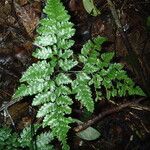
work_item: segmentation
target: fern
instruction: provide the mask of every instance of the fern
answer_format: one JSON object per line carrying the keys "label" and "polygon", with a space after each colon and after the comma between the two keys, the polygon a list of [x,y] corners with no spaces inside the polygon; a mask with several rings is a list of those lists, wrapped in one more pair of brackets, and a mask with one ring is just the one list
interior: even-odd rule
{"label": "fern", "polygon": [[[108,100],[113,97],[120,96],[135,95],[139,95],[143,96],[145,95],[141,88],[137,86],[135,86],[134,82],[128,77],[127,72],[123,70],[123,65],[122,65],[118,63],[112,63],[112,60],[114,56],[114,52],[109,52],[105,53],[101,52],[101,47],[102,43],[106,41],[106,38],[100,37],[98,35],[98,37],[92,40],[93,41],[89,40],[83,47],[80,54],[79,59],[83,64],[84,68],[83,66],[82,72],[84,72],[84,76],[82,75],[84,82],[88,76],[89,80],[87,83],[89,85],[93,85],[95,90],[96,98],[96,100],[104,98],[108,99]],[[101,92],[103,88],[103,93],[101,93]]]}
{"label": "fern", "polygon": [[[101,53],[101,46],[106,40],[105,38],[101,37],[94,38],[91,42],[90,39],[83,47],[79,56],[78,55],[76,60],[70,47],[75,43],[70,38],[74,35],[75,31],[73,28],[73,24],[69,21],[70,17],[64,7],[60,0],[48,0],[45,8],[44,9],[44,13],[48,16],[41,20],[39,27],[37,30],[38,36],[35,41],[37,48],[33,54],[33,56],[39,60],[37,63],[32,64],[23,75],[20,80],[21,84],[15,93],[14,98],[22,97],[29,95],[34,95],[32,105],[40,107],[37,114],[37,117],[43,117],[43,127],[50,127],[51,131],[51,136],[61,141],[63,150],[67,150],[70,148],[67,144],[67,134],[70,128],[69,124],[75,121],[70,115],[72,110],[70,106],[72,105],[73,101],[73,97],[80,101],[83,106],[85,106],[88,111],[93,112],[94,108],[94,101],[104,98],[109,99],[116,96],[137,95],[144,95],[143,91],[137,86],[135,86],[134,82],[128,77],[121,64],[112,63],[112,61],[114,54],[113,52]],[[76,66],[81,64],[82,69],[77,71],[75,70]],[[46,138],[45,143],[47,140],[48,132],[42,135]],[[92,87],[94,87],[96,98],[93,97],[93,91]]]}
{"label": "fern", "polygon": [[12,133],[12,130],[10,128],[6,127],[0,127],[0,150],[5,150],[3,149],[10,150],[17,150],[17,149],[20,145],[20,143],[18,141],[18,135],[16,133]]}
{"label": "fern", "polygon": [[75,30],[72,28],[73,24],[69,21],[70,17],[62,4],[59,0],[48,0],[44,11],[47,15],[47,18],[45,18],[40,21],[40,25],[37,31],[39,35],[35,40],[35,44],[38,48],[36,50],[32,55],[40,60],[31,66],[22,77],[20,80],[21,85],[15,93],[15,97],[20,97],[30,95],[35,95],[35,98],[33,100],[33,106],[41,105],[41,106],[38,112],[37,117],[44,117],[43,122],[43,127],[49,126],[52,130],[51,134],[56,137],[61,141],[63,145],[63,149],[69,149],[66,141],[67,139],[67,133],[70,127],[69,124],[73,122],[73,119],[70,117],[65,117],[71,113],[71,109],[70,106],[73,102],[70,97],[71,91],[70,84],[72,81],[72,79],[64,73],[70,70],[79,63],[73,59],[73,52],[69,49],[74,43],[74,41],[69,39],[74,35]]}
{"label": "fern", "polygon": [[[21,133],[20,134],[20,135],[12,131],[11,128],[5,127],[0,127],[0,150],[12,150],[29,149],[36,149],[31,141],[36,137],[33,137],[31,134],[31,127],[29,126],[27,127],[25,127]],[[53,140],[53,138],[50,132],[40,133],[36,138],[36,146],[38,150],[54,150],[54,146],[49,143]],[[40,126],[37,124],[34,125],[35,132],[34,135],[37,131],[37,130]]]}
{"label": "fern", "polygon": [[[38,150],[54,150],[53,144],[52,146],[50,143],[53,139],[53,138],[50,132],[46,132],[44,133],[40,133],[36,138],[36,146]],[[20,135],[18,137],[18,142],[20,143],[20,147],[25,148],[32,149],[36,149],[32,142],[31,141],[36,137],[33,137],[33,135],[31,135],[31,126],[27,126],[29,127],[24,128]],[[33,134],[35,134],[40,126],[41,125],[35,124],[34,127],[35,131],[34,131],[35,133]]]}

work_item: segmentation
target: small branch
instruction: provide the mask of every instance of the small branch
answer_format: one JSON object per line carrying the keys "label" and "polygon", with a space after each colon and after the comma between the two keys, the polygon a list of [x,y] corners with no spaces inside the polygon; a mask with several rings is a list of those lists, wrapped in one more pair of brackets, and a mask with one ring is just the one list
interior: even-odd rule
{"label": "small branch", "polygon": [[122,29],[122,26],[118,16],[117,12],[113,3],[111,0],[107,0],[108,5],[111,11],[113,17],[116,24],[117,28]]}
{"label": "small branch", "polygon": [[15,129],[16,129],[15,124],[7,108],[6,110],[5,108],[4,112],[5,116],[4,117],[5,121],[8,117],[10,119],[11,123],[14,128]]}
{"label": "small branch", "polygon": [[135,106],[135,104],[139,103],[140,101],[144,100],[144,98],[140,98],[142,99],[139,99],[133,102],[127,102],[123,104],[121,104],[116,107],[105,111],[101,113],[97,116],[90,120],[89,120],[86,122],[74,128],[74,130],[76,133],[86,129],[87,128],[103,118],[113,113],[119,112],[121,110],[125,108]]}
{"label": "small branch", "polygon": [[138,115],[132,112],[130,112],[130,116],[131,115],[140,122],[140,123],[144,130],[148,133],[150,132],[145,125]]}
{"label": "small branch", "polygon": [[0,66],[0,70],[3,70],[1,71],[15,78],[18,78],[16,75],[8,70],[1,67]]}
{"label": "small branch", "polygon": [[108,5],[111,11],[113,18],[120,33],[123,39],[123,41],[129,55],[132,56],[132,55],[137,57],[137,56],[133,50],[133,49],[130,42],[129,41],[129,40],[126,34],[123,29],[122,25],[119,19],[119,17],[116,10],[114,5],[112,1],[111,0],[107,0]]}
{"label": "small branch", "polygon": [[141,110],[148,111],[150,112],[150,108],[148,107],[137,104],[134,104],[130,107],[133,109]]}
{"label": "small branch", "polygon": [[6,110],[4,109],[8,109],[8,107],[10,107],[16,103],[20,100],[20,98],[18,99],[12,100],[8,102],[3,104],[0,108],[0,112]]}
{"label": "small branch", "polygon": [[[148,88],[148,86],[145,80],[145,74],[143,73],[143,69],[141,65],[140,61],[137,55],[134,51],[130,42],[126,33],[127,32],[124,32],[121,22],[119,19],[117,12],[115,8],[115,6],[112,1],[113,0],[107,0],[108,5],[110,9],[114,20],[119,31],[121,35],[125,46],[128,53],[129,58],[128,61],[134,71],[136,71],[135,73],[142,77],[142,80],[143,84],[146,88],[147,90]],[[134,62],[133,60],[134,58]]]}

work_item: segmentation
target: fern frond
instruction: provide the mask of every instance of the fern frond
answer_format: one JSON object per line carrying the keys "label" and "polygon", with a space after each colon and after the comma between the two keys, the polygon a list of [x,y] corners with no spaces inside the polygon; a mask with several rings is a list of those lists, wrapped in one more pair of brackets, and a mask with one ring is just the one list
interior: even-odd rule
{"label": "fern frond", "polygon": [[[64,147],[68,149],[67,142],[66,143],[67,137],[67,133],[70,128],[68,124],[73,122],[73,119],[65,116],[71,114],[71,109],[70,105],[73,103],[70,95],[72,92],[69,86],[72,82],[69,76],[63,73],[64,71],[68,71],[77,65],[79,63],[73,59],[73,53],[70,49],[74,42],[74,41],[69,39],[74,35],[75,30],[72,28],[73,24],[69,21],[70,17],[64,7],[60,0],[48,0],[46,5],[44,9],[44,13],[48,16],[41,20],[39,26],[37,30],[39,36],[35,40],[35,44],[37,48],[33,54],[33,56],[39,59],[39,61],[28,68],[26,72],[25,72],[20,80],[22,83],[16,92],[13,98],[21,97],[29,95],[35,95],[32,105],[37,106],[41,106],[37,113],[37,117],[44,117],[43,122],[43,126],[48,126],[52,129],[51,133],[53,137],[57,137],[62,143]],[[56,75],[55,72],[59,72]]]}
{"label": "fern frond", "polygon": [[18,140],[18,136],[15,132],[14,134],[11,129],[7,127],[0,127],[0,150],[5,150],[3,149],[12,150],[17,150],[20,146],[20,144]]}
{"label": "fern frond", "polygon": [[72,88],[75,95],[76,93],[76,97],[75,98],[81,102],[82,105],[86,107],[88,111],[93,112],[94,108],[94,102],[92,98],[92,93],[90,87],[88,85],[88,81],[91,79],[86,73],[82,72],[80,73],[78,73],[76,78],[77,79],[73,81]]}
{"label": "fern frond", "polygon": [[[40,133],[36,138],[36,145],[38,150],[54,150],[54,148],[52,144],[49,143],[54,139],[54,138],[51,133],[52,132],[43,132],[45,133]],[[34,137],[32,137],[33,135],[31,133],[31,126],[28,126],[24,128],[20,135],[20,138],[18,140],[20,144],[20,147],[24,148],[28,148],[30,149],[35,145],[30,145],[32,144],[31,141],[32,141]],[[39,124],[35,124],[34,127],[34,133],[35,131],[34,135],[35,135],[40,126]]]}
{"label": "fern frond", "polygon": [[50,141],[54,140],[53,139],[52,135],[51,137],[51,132],[44,132],[46,133],[41,133],[41,134],[37,136],[37,138],[36,142],[38,150],[54,150],[54,148],[52,144],[50,144]]}
{"label": "fern frond", "polygon": [[66,60],[61,60],[59,61],[59,65],[63,71],[68,71],[72,69],[72,68],[78,64],[78,62],[74,60],[70,60],[64,59]]}
{"label": "fern frond", "polygon": [[50,18],[54,19],[58,22],[60,22],[65,21],[65,22],[69,21],[70,17],[67,13],[67,11],[66,11],[64,6],[63,5],[60,1],[61,0],[48,0],[46,5],[43,11],[44,11],[45,15],[46,13],[49,19]]}
{"label": "fern frond", "polygon": [[42,79],[46,79],[47,77],[49,80],[48,76],[52,74],[54,71],[54,66],[53,66],[49,63],[48,63],[45,61],[41,61],[37,62],[35,65],[35,63],[31,66],[29,67],[25,74],[23,74],[22,79],[21,77],[20,82],[25,82],[25,81],[29,83],[30,85],[30,81],[34,81]]}
{"label": "fern frond", "polygon": [[40,93],[44,91],[48,91],[50,89],[51,81],[42,79],[34,82],[31,81],[30,84],[26,85],[25,84],[21,84],[19,88],[17,90],[14,96],[14,98],[17,98],[30,95],[34,95]]}
{"label": "fern frond", "polygon": [[57,75],[55,80],[58,86],[60,85],[67,84],[71,83],[72,81],[68,76],[63,73],[59,73],[61,74]]}
{"label": "fern frond", "polygon": [[[31,142],[33,137],[31,135],[31,126],[28,126],[24,128],[20,135],[20,138],[18,140],[22,148],[24,148],[28,147],[28,148],[32,147]],[[34,127],[34,131],[36,132],[40,126],[39,124],[35,124]]]}
{"label": "fern frond", "polygon": [[41,105],[45,103],[52,102],[54,102],[56,99],[56,95],[51,91],[47,91],[49,92],[45,92],[37,94],[33,100],[32,105],[35,106]]}
{"label": "fern frond", "polygon": [[[101,44],[106,41],[106,39],[99,36],[98,37],[93,39],[92,41],[90,40],[84,45],[81,51],[81,53],[79,57],[80,61],[84,64],[84,66],[82,70],[83,72],[87,73],[88,76],[91,77],[91,82],[90,80],[89,85],[94,85],[96,94],[96,99],[101,99],[102,97],[108,99],[112,98],[110,97],[120,96],[135,95],[139,95],[143,96],[145,95],[143,91],[137,86],[135,84],[128,76],[126,71],[123,70],[123,66],[121,64],[117,63],[113,63],[111,62],[114,56],[114,52],[109,52],[105,53],[101,52]],[[101,92],[98,94],[101,89],[105,90],[106,94],[102,96]]]}
{"label": "fern frond", "polygon": [[[18,98],[30,95],[34,96],[32,104],[34,106],[39,106],[39,109],[37,113],[37,117],[43,117],[42,127],[49,127],[51,131],[50,133],[44,133],[38,136],[39,144],[39,149],[48,149],[48,147],[45,148],[44,145],[47,145],[51,133],[51,137],[56,138],[62,143],[62,150],[67,150],[70,148],[67,144],[67,134],[70,128],[69,124],[75,121],[73,118],[69,117],[72,111],[71,106],[75,96],[75,99],[80,101],[81,103],[88,111],[93,112],[94,108],[94,101],[104,98],[109,99],[116,96],[136,95],[144,95],[144,92],[137,86],[135,86],[134,82],[129,78],[124,70],[122,65],[116,63],[112,63],[114,53],[112,52],[102,53],[101,48],[102,45],[107,39],[99,36],[88,41],[83,47],[80,55],[77,55],[76,60],[71,49],[71,48],[74,43],[70,38],[74,35],[75,31],[73,28],[73,24],[69,21],[70,17],[64,7],[60,0],[47,0],[46,7],[45,5],[44,12],[47,17],[41,20],[39,26],[37,30],[38,35],[34,43],[37,47],[33,54],[34,58],[38,58],[38,62],[33,64],[29,67],[20,80],[21,84],[14,95],[14,98]],[[77,71],[74,71],[74,68],[82,68]],[[83,66],[77,67],[80,63]],[[41,140],[44,144],[42,146]],[[52,148],[50,145],[49,150]]]}

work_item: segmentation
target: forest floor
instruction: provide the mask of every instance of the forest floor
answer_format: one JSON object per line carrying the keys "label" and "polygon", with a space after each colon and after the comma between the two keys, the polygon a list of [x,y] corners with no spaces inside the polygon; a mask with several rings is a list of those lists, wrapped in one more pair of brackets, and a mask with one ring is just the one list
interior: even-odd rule
{"label": "forest floor", "polygon": [[[147,19],[150,15],[150,0],[114,0],[114,3],[117,14],[122,25],[122,29],[121,30],[117,28],[116,21],[112,15],[112,11],[108,5],[106,0],[94,0],[96,7],[101,10],[101,15],[94,17],[87,13],[84,8],[81,0],[63,0],[64,4],[71,15],[71,20],[75,25],[76,33],[74,37],[75,43],[73,49],[75,53],[79,52],[85,42],[93,37],[100,35],[108,38],[108,43],[102,47],[108,51],[115,51],[116,56],[116,61],[123,63],[130,76],[146,93],[150,95],[149,87],[150,88],[150,40],[150,27],[147,26]],[[35,48],[33,42],[36,36],[36,29],[40,18],[44,16],[42,10],[45,4],[44,0],[1,0],[0,3],[0,109],[5,105],[10,104],[8,109],[10,116],[5,116],[2,110],[0,116],[0,123],[10,126],[14,125],[18,132],[28,125],[31,124],[32,116],[29,111],[31,104],[31,98],[26,98],[21,102],[13,104],[11,100],[13,94],[19,83],[19,79],[23,73],[35,60],[31,55]],[[71,141],[71,150],[86,150],[84,149],[92,150],[121,150],[146,150],[150,149],[150,108],[150,103],[149,98],[145,98],[140,104],[140,109],[127,107],[119,111],[111,113],[95,123],[93,126],[101,133],[101,137],[94,141],[87,141],[83,140],[78,137],[73,137]],[[93,117],[107,110],[113,109],[117,105],[106,101],[100,101],[97,106],[96,110],[92,117]],[[138,65],[134,63],[134,54],[132,57],[128,57],[128,46],[129,44],[141,63]],[[125,97],[127,98],[117,99],[117,103],[129,102],[136,99],[140,99],[137,97]],[[86,121],[91,119],[79,112],[80,113],[76,115]],[[130,62],[133,62],[134,66],[130,67]],[[140,67],[140,71],[136,70]],[[126,38],[129,40],[126,43]]]}

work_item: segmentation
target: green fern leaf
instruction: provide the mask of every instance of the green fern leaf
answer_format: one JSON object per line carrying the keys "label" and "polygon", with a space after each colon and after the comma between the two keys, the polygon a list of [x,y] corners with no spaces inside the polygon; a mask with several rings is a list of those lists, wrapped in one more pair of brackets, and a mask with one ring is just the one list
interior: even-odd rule
{"label": "green fern leaf", "polygon": [[85,56],[87,56],[87,55],[91,53],[89,52],[92,52],[96,50],[96,51],[100,51],[101,50],[101,46],[105,41],[106,43],[107,39],[103,37],[97,36],[97,37],[92,39],[92,41],[90,40],[84,45],[81,51],[81,54]]}
{"label": "green fern leaf", "polygon": [[24,75],[23,73],[22,79],[21,77],[20,82],[23,82],[28,81],[26,82],[30,83],[30,81],[35,81],[41,79],[45,79],[54,72],[54,66],[53,66],[49,63],[48,63],[45,61],[39,61],[38,63],[34,64],[28,68],[28,69]]}
{"label": "green fern leaf", "polygon": [[93,112],[94,108],[94,102],[92,98],[92,93],[89,86],[85,83],[81,81],[78,81],[78,84],[76,86],[72,87],[74,91],[76,94],[75,98],[81,102],[81,105],[82,103],[84,107],[85,106],[88,111]]}
{"label": "green fern leaf", "polygon": [[56,93],[57,97],[60,97],[62,95],[68,95],[72,94],[72,92],[69,87],[62,85],[60,86],[55,90],[55,95]]}
{"label": "green fern leaf", "polygon": [[69,71],[70,70],[78,64],[78,62],[73,60],[69,60],[65,59],[64,61],[62,60],[59,61],[59,65],[63,71]]}
{"label": "green fern leaf", "polygon": [[[31,131],[31,126],[27,126],[29,127],[24,128],[20,135],[20,136],[19,140],[18,140],[22,148],[28,148],[26,147],[31,148],[32,147],[31,143],[32,145],[31,140],[32,140]],[[40,126],[39,124],[34,124],[34,128],[35,132],[37,131]]]}
{"label": "green fern leaf", "polygon": [[46,92],[37,94],[33,100],[32,104],[33,106],[37,106],[42,104],[50,102],[54,102],[56,99],[56,95],[51,91]]}
{"label": "green fern leaf", "polygon": [[9,150],[15,150],[19,149],[20,145],[19,141],[18,140],[18,136],[15,132],[14,134],[11,129],[7,127],[0,127],[0,149],[2,150],[6,150],[4,149]]}
{"label": "green fern leaf", "polygon": [[37,140],[36,141],[38,150],[44,150],[42,149],[47,150],[54,150],[54,147],[53,146],[49,144],[53,139],[51,132],[44,132],[46,133],[41,133],[41,134],[37,136]]}
{"label": "green fern leaf", "polygon": [[93,73],[98,71],[99,69],[99,67],[91,64],[92,63],[86,63],[84,67],[83,68],[84,72],[89,73]]}
{"label": "green fern leaf", "polygon": [[87,62],[87,58],[85,56],[81,55],[79,55],[79,59],[82,63],[86,63]]}
{"label": "green fern leaf", "polygon": [[72,82],[72,80],[66,75],[62,73],[60,73],[56,78],[55,80],[58,86],[64,84],[68,84]]}
{"label": "green fern leaf", "polygon": [[107,63],[111,63],[110,62],[114,56],[115,53],[113,52],[109,52],[107,53],[103,53],[101,56],[102,60]]}
{"label": "green fern leaf", "polygon": [[73,103],[73,102],[71,98],[67,96],[62,96],[58,98],[57,97],[56,103],[59,105],[67,105],[65,104],[70,105]]}
{"label": "green fern leaf", "polygon": [[131,95],[135,95],[146,96],[146,95],[143,91],[139,86],[137,86],[132,89],[134,90],[129,89],[131,90],[128,90],[129,94]]}
{"label": "green fern leaf", "polygon": [[73,55],[73,51],[69,50],[66,50],[60,57],[64,59],[66,59]]}
{"label": "green fern leaf", "polygon": [[72,45],[73,47],[74,41],[72,40],[62,40],[61,38],[60,42],[59,40],[57,44],[59,49],[69,49]]}
{"label": "green fern leaf", "polygon": [[35,45],[36,45],[40,47],[41,47],[44,46],[42,47],[47,46],[51,46],[57,43],[57,39],[56,36],[52,35],[44,35],[46,36],[37,37],[35,43],[34,41]]}
{"label": "green fern leaf", "polygon": [[34,56],[35,58],[42,59],[46,59],[54,57],[52,56],[54,55],[51,47],[46,47],[48,48],[42,47],[41,49],[37,48],[35,52],[33,52],[32,56]]}
{"label": "green fern leaf", "polygon": [[18,98],[24,96],[32,95],[40,93],[40,92],[49,90],[50,87],[48,86],[52,83],[51,82],[46,80],[42,80],[42,81],[35,82],[31,82],[31,84],[26,86],[25,84],[22,84],[17,90],[14,96],[14,98]]}
{"label": "green fern leaf", "polygon": [[94,84],[94,85],[96,89],[100,89],[101,87],[101,81],[103,81],[103,79],[100,75],[96,74],[90,82],[93,82],[90,84]]}
{"label": "green fern leaf", "polygon": [[85,82],[84,81],[86,82],[91,79],[86,73],[82,72],[81,72],[77,74],[77,80]]}

